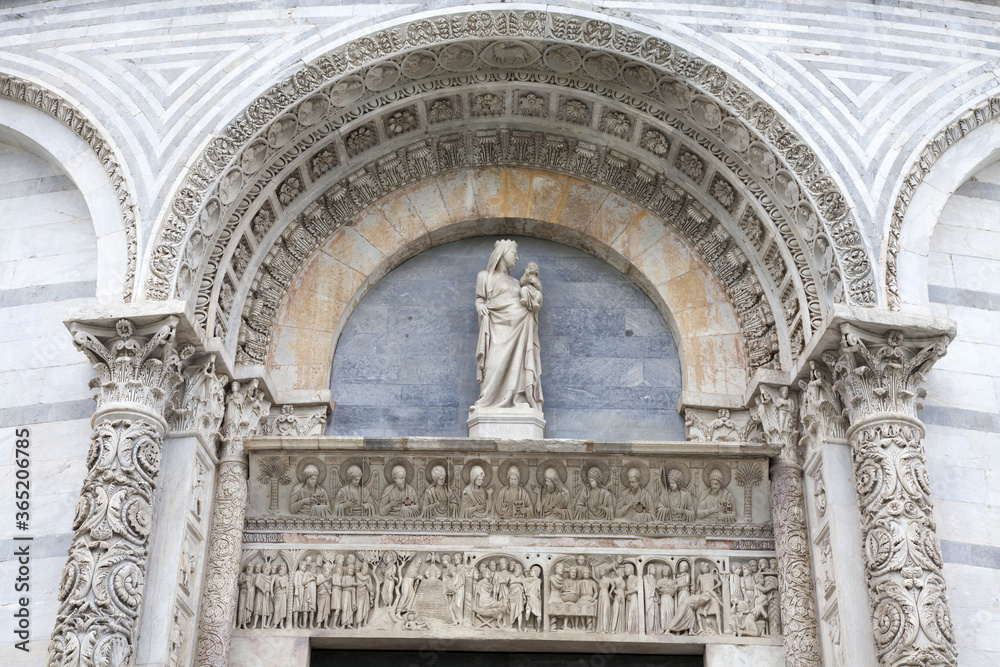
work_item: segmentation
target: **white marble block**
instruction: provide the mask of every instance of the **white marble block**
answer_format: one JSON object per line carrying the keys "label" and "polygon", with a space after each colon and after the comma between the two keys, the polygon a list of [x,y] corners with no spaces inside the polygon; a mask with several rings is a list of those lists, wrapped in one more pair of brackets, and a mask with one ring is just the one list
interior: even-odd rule
{"label": "white marble block", "polygon": [[526,406],[520,407],[496,408],[484,408],[474,406],[470,408],[467,424],[469,437],[478,438],[525,439],[540,439],[545,438],[545,420],[541,409]]}

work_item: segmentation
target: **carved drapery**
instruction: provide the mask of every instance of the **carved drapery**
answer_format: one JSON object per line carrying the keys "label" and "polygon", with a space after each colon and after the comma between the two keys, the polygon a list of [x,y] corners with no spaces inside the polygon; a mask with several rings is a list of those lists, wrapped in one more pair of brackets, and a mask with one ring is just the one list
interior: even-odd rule
{"label": "carved drapery", "polygon": [[835,388],[841,396],[850,425],[846,433],[852,447],[856,488],[859,502],[876,653],[881,665],[957,665],[957,654],[942,570],[942,559],[933,516],[923,442],[924,426],[916,416],[925,392],[922,386],[925,373],[946,352],[947,336],[907,340],[898,329],[875,335],[846,324],[841,326],[842,336],[839,354],[827,353],[824,358],[834,369]]}
{"label": "carved drapery", "polygon": [[264,399],[256,381],[244,389],[235,381],[227,395],[223,431],[222,457],[219,466],[206,571],[203,587],[195,662],[200,667],[223,667],[228,665],[232,630],[236,618],[237,586],[244,520],[247,502],[247,485],[248,463],[243,447],[243,439],[258,433],[264,426],[270,406]]}
{"label": "carved drapery", "polygon": [[180,368],[193,349],[176,350],[174,342],[178,320],[172,317],[138,330],[130,320],[119,320],[114,328],[88,327],[75,323],[70,326],[76,346],[88,356],[99,374],[90,384],[96,391],[97,406],[87,461],[88,470],[73,521],[74,540],[61,578],[58,597],[61,602],[46,663],[51,667],[62,665],[85,666],[125,665],[134,662],[140,609],[146,573],[155,488],[166,424],[163,411],[183,379]]}
{"label": "carved drapery", "polygon": [[806,522],[803,479],[796,422],[796,400],[786,387],[775,389],[763,385],[756,403],[756,417],[760,421],[762,434],[767,444],[781,447],[781,452],[771,465],[772,514],[778,563],[781,616],[786,665],[790,667],[819,667],[821,663],[817,630],[817,613],[813,590],[808,533]]}

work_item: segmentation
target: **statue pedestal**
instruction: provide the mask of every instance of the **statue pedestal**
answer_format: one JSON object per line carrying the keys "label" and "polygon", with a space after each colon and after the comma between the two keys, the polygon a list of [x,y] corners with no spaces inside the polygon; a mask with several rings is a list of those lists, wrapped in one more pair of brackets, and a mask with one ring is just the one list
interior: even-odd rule
{"label": "statue pedestal", "polygon": [[492,408],[481,408],[473,406],[470,410],[467,422],[469,437],[478,438],[525,439],[545,439],[545,427],[546,423],[541,409],[526,407]]}

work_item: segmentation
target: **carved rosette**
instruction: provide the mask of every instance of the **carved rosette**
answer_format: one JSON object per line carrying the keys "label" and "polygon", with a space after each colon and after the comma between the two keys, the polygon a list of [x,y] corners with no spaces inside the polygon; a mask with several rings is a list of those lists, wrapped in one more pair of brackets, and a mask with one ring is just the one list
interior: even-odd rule
{"label": "carved rosette", "polygon": [[850,422],[847,435],[852,447],[856,488],[859,502],[876,653],[882,665],[957,665],[957,650],[947,602],[940,549],[933,517],[923,443],[924,427],[915,414],[925,393],[922,385],[926,371],[946,352],[947,337],[906,340],[900,330],[877,336],[844,324],[840,352],[834,363],[835,388],[843,399]]}
{"label": "carved rosette", "polygon": [[60,606],[46,663],[51,667],[63,665],[84,666],[124,665],[133,662],[145,579],[155,491],[165,425],[163,409],[183,379],[180,370],[189,351],[178,352],[173,345],[177,320],[172,318],[138,331],[132,321],[122,320],[112,329],[71,324],[75,344],[90,358],[99,375],[90,383],[97,391],[98,406],[87,461],[88,470],[73,521],[74,539],[61,579],[58,595]]}
{"label": "carved rosette", "polygon": [[790,667],[819,667],[822,663],[819,650],[818,625],[806,520],[803,480],[798,433],[796,426],[796,398],[786,387],[776,388],[762,385],[756,402],[755,415],[760,422],[762,435],[767,444],[781,447],[781,452],[771,467],[772,501],[772,514],[778,563],[781,616],[786,665]]}
{"label": "carved rosette", "polygon": [[219,466],[207,564],[203,587],[195,662],[200,667],[223,667],[228,665],[232,631],[235,621],[237,594],[237,581],[248,492],[248,461],[243,449],[243,439],[261,433],[271,405],[263,399],[256,380],[244,389],[234,381],[226,397],[226,406],[223,424],[222,460]]}

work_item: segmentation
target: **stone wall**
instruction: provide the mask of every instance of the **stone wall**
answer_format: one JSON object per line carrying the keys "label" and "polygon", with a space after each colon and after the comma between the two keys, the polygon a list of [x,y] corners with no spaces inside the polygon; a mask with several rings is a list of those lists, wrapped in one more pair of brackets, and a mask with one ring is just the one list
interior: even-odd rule
{"label": "stone wall", "polygon": [[[0,144],[0,287],[0,477],[7,481],[0,487],[0,504],[9,509],[0,531],[0,576],[11,585],[3,596],[3,630],[0,639],[0,659],[17,664],[40,664],[55,621],[59,578],[72,537],[71,524],[85,471],[85,459],[94,405],[88,383],[93,371],[76,348],[61,321],[67,308],[93,305],[96,288],[97,245],[89,211],[79,190],[58,167],[21,147]],[[14,526],[15,429],[30,430],[31,534],[31,640],[30,661],[13,647],[13,583],[18,565],[13,558],[15,535],[24,534]]]}
{"label": "stone wall", "polygon": [[[331,387],[336,406],[326,432],[330,435],[399,436],[465,436],[468,410],[480,394],[475,373],[475,353],[478,328],[474,306],[476,274],[485,269],[495,238],[482,237],[446,244],[420,254],[388,274],[362,299],[342,333],[334,357]],[[570,247],[537,239],[518,237],[520,261],[511,273],[518,278],[529,260],[538,263],[545,298],[538,318],[547,437],[614,440],[684,440],[683,420],[675,409],[681,388],[681,372],[676,345],[664,319],[646,295],[634,283],[606,263]]]}
{"label": "stone wall", "polygon": [[956,320],[959,335],[928,377],[928,398],[922,417],[927,426],[928,467],[949,590],[949,597],[963,666],[984,667],[1000,663],[1000,637],[993,631],[1000,623],[1000,346],[996,337],[1000,327],[1000,161],[984,167],[957,189],[942,212],[932,235],[928,260],[928,294],[935,312]]}

